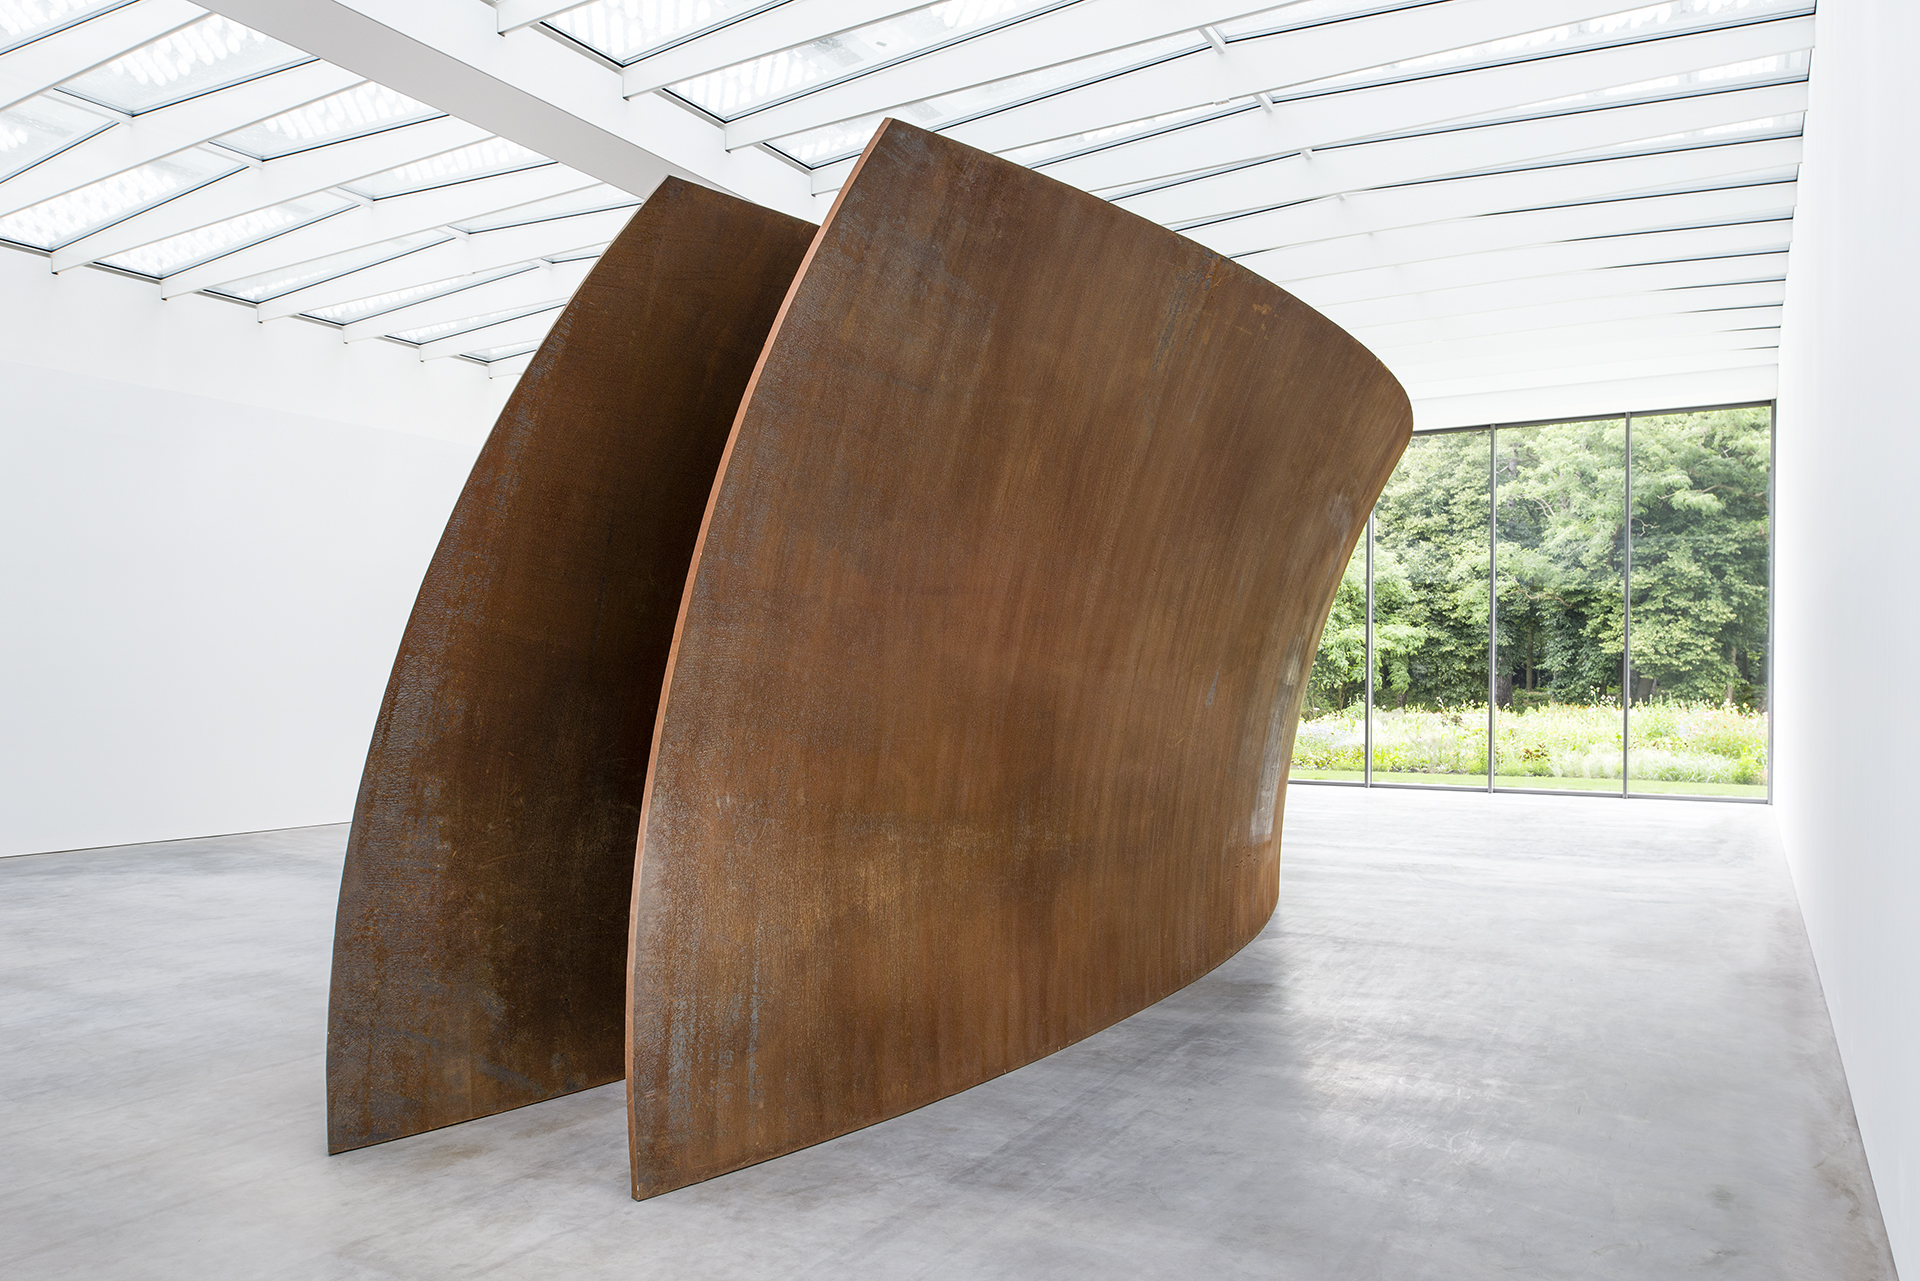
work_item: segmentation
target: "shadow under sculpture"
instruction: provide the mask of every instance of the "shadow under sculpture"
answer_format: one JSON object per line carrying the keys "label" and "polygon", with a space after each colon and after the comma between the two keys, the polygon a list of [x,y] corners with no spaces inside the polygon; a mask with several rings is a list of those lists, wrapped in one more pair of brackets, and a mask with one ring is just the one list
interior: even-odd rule
{"label": "shadow under sculpture", "polygon": [[[933,1101],[1049,1054],[1151,1004],[1220,964],[1260,932],[1277,902],[1279,814],[1299,699],[1342,569],[1411,430],[1405,393],[1366,350],[1306,305],[1228,260],[1085,193],[896,121],[873,139],[790,284],[739,406],[674,585],[678,614],[664,671],[589,687],[564,668],[525,695],[529,712],[456,784],[409,782],[413,758],[383,748],[397,699],[442,739],[473,731],[467,702],[522,676],[511,660],[481,665],[452,693],[404,645],[367,771],[342,903],[329,1074],[334,1111],[376,1111],[387,1138],[610,1079],[604,1005],[577,1005],[508,934],[571,929],[589,902],[593,925],[570,946],[599,1001],[608,968],[628,964],[625,1036],[633,1194],[643,1198],[828,1139]],[[524,795],[558,769],[634,777],[632,717],[653,721],[643,788],[602,791],[640,809],[626,944],[608,943],[605,889],[617,863],[523,825],[497,871],[484,825],[454,829],[443,795]],[[342,1019],[340,972],[382,971],[441,1025],[483,1029],[420,1070],[403,1020]],[[410,644],[436,591],[484,622],[500,560],[450,557],[469,486],[409,629]],[[619,700],[618,757],[551,753],[536,710]],[[408,1064],[410,1130],[350,1094],[367,1071],[346,1061]],[[593,1058],[594,1072],[530,1077],[519,1097],[474,1080],[561,1047]],[[576,620],[527,612],[510,632],[535,653],[579,645]],[[526,508],[526,554],[565,563]],[[546,807],[543,820],[604,832],[620,824]],[[361,833],[389,794],[417,809]],[[519,1038],[507,1037],[490,1001],[511,991]],[[625,502],[617,486],[582,491],[580,509]],[[563,457],[571,425],[554,402],[551,447]],[[657,541],[644,575],[672,569]]]}

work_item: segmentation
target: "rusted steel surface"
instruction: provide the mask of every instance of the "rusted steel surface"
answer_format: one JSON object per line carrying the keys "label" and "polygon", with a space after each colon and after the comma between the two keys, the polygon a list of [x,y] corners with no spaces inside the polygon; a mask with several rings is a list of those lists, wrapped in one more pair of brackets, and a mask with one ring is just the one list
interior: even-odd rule
{"label": "rusted steel surface", "polygon": [[688,586],[654,747],[634,891],[629,1076],[634,1195],[648,1196],[817,1142],[919,1106],[1039,1058],[1145,1007],[1216,966],[1257,934],[1277,902],[1279,817],[1299,697],[1339,578],[1372,504],[1410,436],[1410,407],[1395,379],[1353,339],[1275,286],[1170,232],[1026,170],[893,121],[871,144],[797,280],[742,406]]}
{"label": "rusted steel surface", "polygon": [[379,716],[350,835],[336,934],[328,1052],[329,1146],[338,1152],[533,1102],[621,1077],[627,917],[641,795],[661,681],[692,549],[731,422],[758,353],[815,228],[799,221],[670,178],[645,204],[580,287],[518,385],[479,457],[421,587]]}

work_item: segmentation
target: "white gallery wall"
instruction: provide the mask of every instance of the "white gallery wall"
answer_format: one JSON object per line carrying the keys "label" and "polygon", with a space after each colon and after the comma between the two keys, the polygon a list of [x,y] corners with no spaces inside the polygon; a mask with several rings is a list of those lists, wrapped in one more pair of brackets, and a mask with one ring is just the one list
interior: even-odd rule
{"label": "white gallery wall", "polygon": [[1913,79],[1913,51],[1920,47],[1920,6],[1909,0],[1820,0],[1800,202],[1790,260],[1778,417],[1775,726],[1778,815],[1897,1264],[1903,1274],[1920,1275],[1920,835],[1907,766],[1914,753],[1905,645],[1920,632],[1920,387],[1920,337],[1912,320],[1920,286],[1920,98]]}
{"label": "white gallery wall", "polygon": [[153,288],[86,269],[51,277],[42,258],[0,251],[0,295],[7,297],[0,398],[0,855],[342,821],[349,817],[362,760],[398,637],[439,532],[506,389],[477,367],[444,360],[428,367],[393,343],[344,345],[334,332],[301,322],[259,326],[250,309],[195,297],[162,303]]}

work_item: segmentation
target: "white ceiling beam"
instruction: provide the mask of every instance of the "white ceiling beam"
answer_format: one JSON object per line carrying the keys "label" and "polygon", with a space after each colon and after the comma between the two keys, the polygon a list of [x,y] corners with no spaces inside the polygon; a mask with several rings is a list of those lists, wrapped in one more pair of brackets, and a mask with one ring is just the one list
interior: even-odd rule
{"label": "white ceiling beam", "polygon": [[416,0],[208,0],[208,8],[638,196],[646,196],[670,173],[815,222],[825,213],[802,173],[758,148],[728,155],[713,125],[653,94],[625,100],[618,73],[529,28],[499,35],[493,14],[483,5]]}
{"label": "white ceiling beam", "polygon": [[440,118],[296,154],[241,171],[195,189],[71,243],[52,254],[52,269],[57,272],[295,199],[486,140],[487,132],[453,117]]}
{"label": "white ceiling beam", "polygon": [[623,93],[632,97],[746,61],[833,36],[924,6],[925,0],[792,0],[758,12],[703,36],[639,58],[624,68]]}
{"label": "white ceiling beam", "polygon": [[1597,148],[1619,146],[1746,120],[1795,114],[1806,109],[1806,85],[1793,83],[1510,123],[1479,126],[1346,146],[1278,159],[1118,199],[1114,202],[1153,221],[1177,227],[1329,195],[1484,170],[1511,167]]}
{"label": "white ceiling beam", "polygon": [[1701,259],[1720,259],[1735,255],[1786,251],[1791,237],[1791,220],[1780,219],[1725,226],[1561,242],[1325,275],[1275,281],[1298,297],[1321,310],[1360,302],[1574,272]]}
{"label": "white ceiling beam", "polygon": [[1400,10],[1230,43],[1225,55],[1207,50],[1014,107],[945,131],[950,137],[995,153],[1037,142],[1068,137],[1193,106],[1224,102],[1268,91],[1618,12],[1619,0],[1453,0],[1449,3]]}
{"label": "white ceiling beam", "polygon": [[1617,325],[1584,333],[1555,336],[1560,340],[1495,348],[1459,348],[1418,355],[1403,350],[1377,353],[1402,382],[1427,384],[1455,377],[1477,376],[1672,354],[1740,350],[1778,346],[1780,333],[1776,314],[1774,323],[1744,327],[1662,326],[1647,324],[1640,328]]}
{"label": "white ceiling beam", "polygon": [[1809,48],[1813,38],[1811,18],[1757,24],[1517,63],[1461,75],[1435,77],[1281,102],[1271,111],[1256,107],[1035,168],[1084,190],[1106,190],[1374,136],[1432,127],[1533,103],[1679,75],[1705,67],[1750,61]]}
{"label": "white ceiling beam", "polygon": [[1676,337],[1779,329],[1783,309],[1779,305],[1706,311],[1682,311],[1652,315],[1643,314],[1603,320],[1582,319],[1574,323],[1543,328],[1374,349],[1383,360],[1397,368],[1450,362],[1472,362],[1514,354],[1546,352],[1636,339],[1659,340]]}
{"label": "white ceiling beam", "polygon": [[371,206],[350,209],[163,279],[162,297],[175,297],[222,283],[303,264],[369,245],[597,185],[595,181],[563,165],[549,165],[378,201]]}
{"label": "white ceiling beam", "polygon": [[1606,414],[1708,404],[1755,403],[1773,398],[1778,391],[1778,367],[1765,366],[1696,371],[1606,382],[1562,384],[1540,388],[1413,401],[1415,431],[1501,423],[1532,423]]}
{"label": "white ceiling beam", "polygon": [[1437,399],[1523,389],[1626,380],[1705,370],[1727,370],[1778,365],[1778,349],[1770,346],[1758,349],[1693,353],[1590,364],[1582,364],[1483,376],[1474,375],[1405,385],[1410,398],[1418,400]]}
{"label": "white ceiling beam", "polygon": [[1660,319],[1698,314],[1711,316],[1735,312],[1778,310],[1784,298],[1784,283],[1774,281],[1717,286],[1640,291],[1608,297],[1587,297],[1464,315],[1416,319],[1370,326],[1366,331],[1368,347],[1379,352],[1486,339],[1504,341],[1516,336],[1577,325]]}
{"label": "white ceiling beam", "polygon": [[881,112],[892,108],[1227,21],[1273,7],[1241,0],[1189,0],[1171,7],[1162,0],[1080,0],[925,54],[904,60],[754,112],[726,126],[726,146],[735,148]]}
{"label": "white ceiling beam", "polygon": [[543,257],[603,248],[619,232],[634,211],[630,207],[456,238],[303,288],[259,304],[256,313],[263,322],[462,276],[475,276]]}
{"label": "white ceiling beam", "polygon": [[1486,216],[1357,235],[1266,251],[1243,257],[1240,263],[1270,279],[1290,280],[1389,267],[1500,250],[1762,218],[1790,218],[1795,205],[1796,183],[1781,182],[1679,194],[1606,201]]}
{"label": "white ceiling beam", "polygon": [[504,378],[517,378],[528,368],[534,356],[538,354],[537,349],[522,355],[489,362],[486,367],[489,379]]}
{"label": "white ceiling beam", "polygon": [[1190,228],[1183,235],[1229,257],[1275,248],[1543,206],[1566,205],[1646,191],[1727,183],[1750,175],[1791,175],[1801,158],[1802,142],[1796,138],[1725,144],[1651,155],[1587,161],[1469,177],[1457,177],[1349,193]]}
{"label": "white ceiling beam", "polygon": [[430,341],[419,345],[415,350],[422,361],[451,357],[478,350],[542,340],[559,315],[561,304],[556,303],[552,308]]}
{"label": "white ceiling beam", "polygon": [[542,264],[507,277],[404,306],[342,326],[342,337],[348,343],[481,315],[547,304],[565,304],[598,260],[579,260],[557,265]]}
{"label": "white ceiling beam", "polygon": [[521,29],[580,6],[589,0],[499,0],[494,6],[496,31],[502,34]]}
{"label": "white ceiling beam", "polygon": [[1719,258],[1612,268],[1466,285],[1457,288],[1411,293],[1325,307],[1324,313],[1372,347],[1372,328],[1426,319],[1444,319],[1529,306],[1683,289],[1785,279],[1787,256],[1783,251]]}
{"label": "white ceiling beam", "polygon": [[0,110],[7,109],[41,92],[114,59],[144,43],[159,38],[204,16],[204,10],[183,0],[143,0],[85,20],[0,55]]}
{"label": "white ceiling beam", "polygon": [[122,173],[219,135],[229,133],[362,83],[358,76],[324,62],[314,61],[141,115],[95,135],[0,185],[0,217],[111,176]]}

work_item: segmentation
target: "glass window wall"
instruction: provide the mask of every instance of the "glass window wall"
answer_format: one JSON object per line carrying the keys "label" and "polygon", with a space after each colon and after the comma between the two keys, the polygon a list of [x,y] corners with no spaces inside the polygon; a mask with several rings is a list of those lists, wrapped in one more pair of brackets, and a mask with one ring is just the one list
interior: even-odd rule
{"label": "glass window wall", "polygon": [[1767,789],[1771,415],[1764,407],[1634,417],[1631,421],[1631,699],[1627,714],[1629,792],[1765,798]]}
{"label": "glass window wall", "polygon": [[1490,431],[1477,431],[1416,436],[1382,495],[1373,519],[1373,696],[1370,721],[1372,782],[1486,787],[1488,779],[1488,701]]}
{"label": "glass window wall", "polygon": [[1389,481],[1345,572],[1317,653],[1292,759],[1291,778],[1313,782],[1764,800],[1768,798],[1772,407],[1765,405],[1418,434]]}

